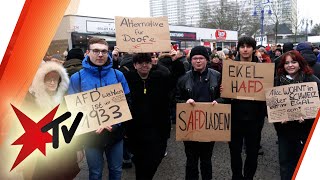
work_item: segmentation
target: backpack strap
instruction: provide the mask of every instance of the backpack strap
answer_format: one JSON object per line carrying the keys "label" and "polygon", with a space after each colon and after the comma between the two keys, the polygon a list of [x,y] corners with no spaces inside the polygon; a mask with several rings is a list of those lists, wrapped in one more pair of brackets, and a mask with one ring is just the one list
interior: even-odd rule
{"label": "backpack strap", "polygon": [[81,80],[81,76],[80,71],[78,71],[79,77],[79,89],[81,93],[82,91]]}
{"label": "backpack strap", "polygon": [[117,80],[118,83],[119,81],[118,76],[115,69],[113,69]]}

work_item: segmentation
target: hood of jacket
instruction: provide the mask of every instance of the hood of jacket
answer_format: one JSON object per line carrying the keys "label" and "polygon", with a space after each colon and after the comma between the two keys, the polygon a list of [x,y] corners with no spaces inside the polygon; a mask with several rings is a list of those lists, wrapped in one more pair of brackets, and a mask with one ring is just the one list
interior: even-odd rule
{"label": "hood of jacket", "polygon": [[317,58],[314,53],[313,54],[312,47],[307,43],[299,43],[296,49],[296,50],[300,52],[300,53],[303,57],[308,63],[311,67],[316,63],[317,59]]}
{"label": "hood of jacket", "polygon": [[311,51],[313,50],[304,50],[300,52],[304,59],[308,62],[309,66],[311,66],[311,67],[317,62],[317,58],[313,52]]}
{"label": "hood of jacket", "polygon": [[[35,101],[38,106],[44,109],[49,110],[50,110],[62,102],[64,96],[68,89],[69,83],[69,78],[67,73],[65,69],[62,65],[55,62],[52,62],[48,61],[50,62],[42,63],[36,73],[32,83],[29,89],[29,92],[35,97]],[[58,85],[57,89],[57,93],[53,96],[51,96],[46,92],[45,87],[46,89],[44,80],[47,73],[54,71],[55,71],[59,73],[61,81]]]}

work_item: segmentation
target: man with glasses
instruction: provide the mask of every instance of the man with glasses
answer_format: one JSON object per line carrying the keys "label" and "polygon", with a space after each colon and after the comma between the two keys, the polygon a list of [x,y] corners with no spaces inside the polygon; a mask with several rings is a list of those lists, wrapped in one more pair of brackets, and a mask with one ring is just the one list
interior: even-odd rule
{"label": "man with glasses", "polygon": [[[182,103],[188,103],[191,105],[195,105],[196,102],[210,102],[214,105],[218,102],[222,102],[220,95],[221,74],[217,71],[206,67],[209,60],[209,55],[207,49],[203,46],[195,46],[191,51],[190,56],[192,67],[191,71],[189,71],[183,76],[178,80],[177,88],[176,101]],[[208,180],[212,179],[212,164],[211,160],[214,142],[206,142],[184,141],[185,151],[187,157],[186,170],[186,180],[192,180],[199,179],[199,171],[198,165],[200,159],[200,163],[201,175],[203,180]]]}
{"label": "man with glasses", "polygon": [[158,70],[152,69],[152,61],[149,53],[139,53],[133,55],[133,64],[136,70],[127,72],[125,75],[129,85],[132,97],[131,109],[133,120],[127,122],[128,124],[127,135],[133,155],[133,161],[135,165],[136,179],[139,180],[151,180],[153,177],[164,156],[167,145],[167,139],[169,139],[171,127],[169,115],[169,108],[170,98],[169,93],[173,87],[170,82],[169,74]]}
{"label": "man with glasses", "polygon": [[[79,137],[79,139],[84,147],[87,161],[89,168],[89,179],[102,179],[102,175],[104,164],[103,152],[105,153],[107,158],[109,173],[109,180],[120,180],[122,172],[123,144],[123,127],[119,124],[110,126],[100,127],[94,132],[88,133]],[[112,68],[112,60],[108,53],[108,43],[103,39],[94,37],[89,40],[87,54],[82,63],[83,69],[71,76],[70,81],[70,85],[68,90],[68,94],[72,94],[90,90],[101,87],[110,85],[112,84],[121,83],[128,100],[128,96],[130,91],[129,90],[127,82],[123,74],[119,71]]]}

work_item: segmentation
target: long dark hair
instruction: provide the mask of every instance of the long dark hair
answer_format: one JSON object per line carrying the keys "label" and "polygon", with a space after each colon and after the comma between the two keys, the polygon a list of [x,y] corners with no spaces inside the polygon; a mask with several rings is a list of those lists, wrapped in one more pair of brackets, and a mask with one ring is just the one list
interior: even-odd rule
{"label": "long dark hair", "polygon": [[290,56],[293,60],[298,62],[299,63],[300,71],[307,75],[312,75],[313,73],[313,71],[308,64],[306,60],[302,57],[298,51],[294,50],[286,52],[282,55],[280,63],[277,69],[277,75],[279,76],[287,73],[284,68],[284,67],[286,60],[287,56]]}

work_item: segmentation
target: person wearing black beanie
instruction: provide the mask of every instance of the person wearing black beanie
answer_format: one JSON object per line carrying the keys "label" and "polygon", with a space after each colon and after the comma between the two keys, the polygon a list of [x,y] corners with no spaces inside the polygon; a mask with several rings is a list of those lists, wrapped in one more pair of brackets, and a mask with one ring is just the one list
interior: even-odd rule
{"label": "person wearing black beanie", "polygon": [[84,58],[84,52],[79,48],[72,48],[68,53],[66,60],[63,64],[68,73],[69,77],[80,70],[81,68],[82,70],[82,61]]}
{"label": "person wearing black beanie", "polygon": [[[198,102],[211,102],[213,105],[217,103],[222,103],[223,99],[220,98],[220,94],[221,74],[217,71],[207,67],[207,63],[209,62],[209,55],[206,48],[203,46],[196,46],[191,50],[190,54],[190,58],[192,66],[192,70],[189,71],[183,76],[178,80],[176,95],[176,102],[181,103],[188,103],[192,105]],[[198,165],[200,160],[201,179],[207,180],[212,179],[212,165],[211,158],[214,145],[215,141],[208,142],[188,141],[184,141],[185,153],[187,158],[186,167],[186,171],[185,179],[190,180],[199,179],[199,171]]]}
{"label": "person wearing black beanie", "polygon": [[208,62],[209,60],[209,54],[207,50],[204,46],[197,46],[193,48],[192,47],[190,55],[190,59],[193,59],[191,58],[195,55],[201,55],[205,57]]}
{"label": "person wearing black beanie", "polygon": [[66,61],[72,59],[78,59],[83,60],[84,58],[84,53],[82,49],[78,48],[75,48],[71,49],[68,53],[67,58],[66,56]]}

